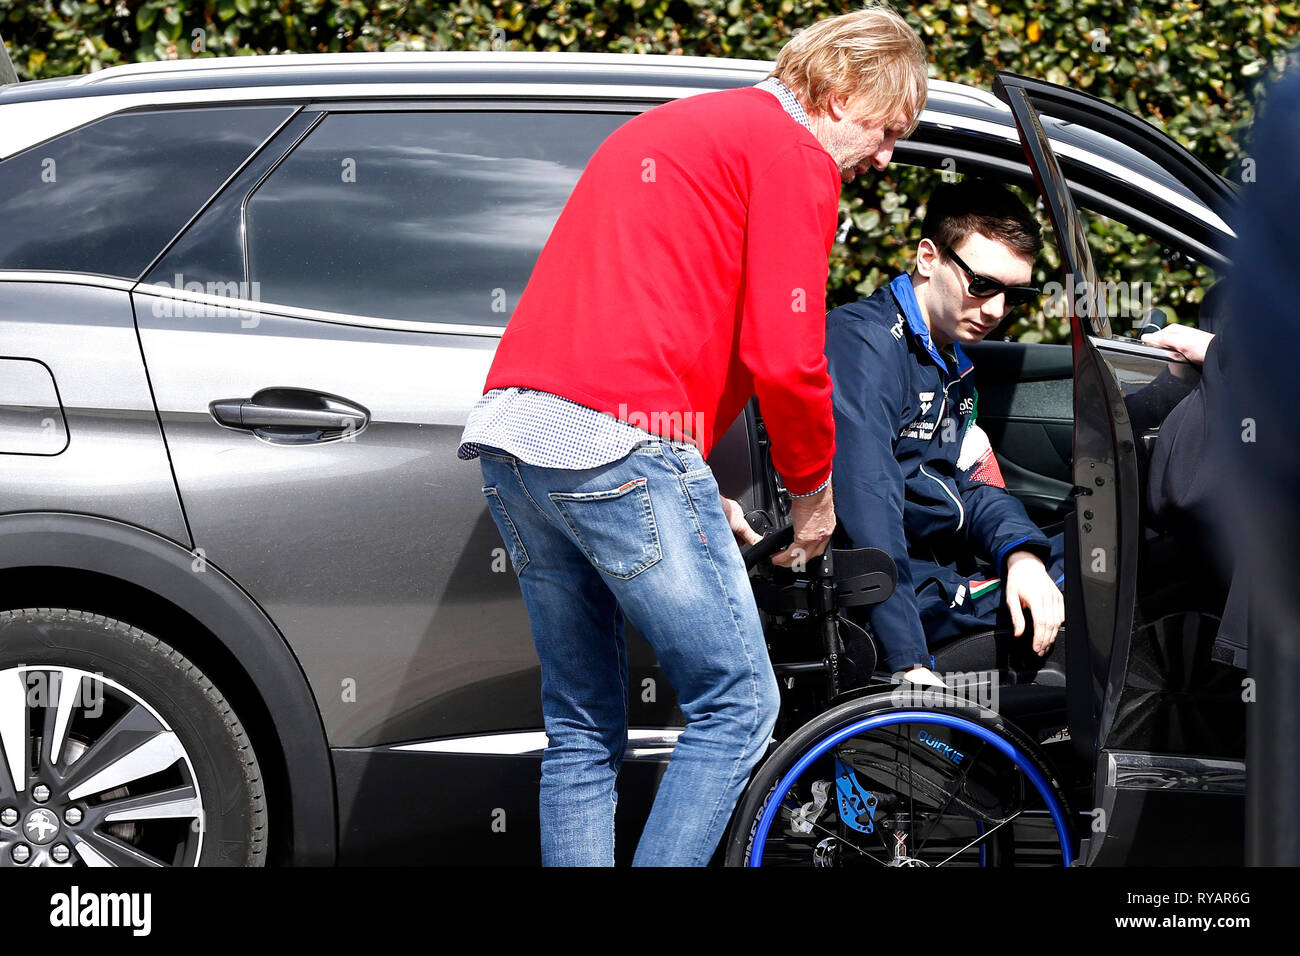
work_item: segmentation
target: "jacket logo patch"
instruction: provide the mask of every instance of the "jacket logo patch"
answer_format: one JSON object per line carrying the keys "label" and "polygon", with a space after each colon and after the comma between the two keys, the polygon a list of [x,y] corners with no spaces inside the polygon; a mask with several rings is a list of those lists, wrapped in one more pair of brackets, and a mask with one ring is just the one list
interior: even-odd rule
{"label": "jacket logo patch", "polygon": [[922,414],[928,413],[932,405],[935,392],[931,391],[927,392],[922,392],[918,393],[918,397]]}
{"label": "jacket logo patch", "polygon": [[901,340],[903,336],[904,323],[905,321],[901,314],[896,324],[890,328],[891,333],[896,340]]}
{"label": "jacket logo patch", "polygon": [[959,406],[959,411],[961,415],[968,415],[973,411],[974,405],[974,398],[969,396],[962,400]]}
{"label": "jacket logo patch", "polygon": [[931,441],[938,423],[934,421],[927,421],[919,418],[903,428],[899,435],[900,438],[910,438],[925,441]]}

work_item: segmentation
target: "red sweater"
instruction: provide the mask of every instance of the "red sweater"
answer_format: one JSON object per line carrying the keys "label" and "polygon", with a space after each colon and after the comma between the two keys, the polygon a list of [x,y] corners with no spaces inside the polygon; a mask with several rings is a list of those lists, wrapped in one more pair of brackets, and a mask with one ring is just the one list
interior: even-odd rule
{"label": "red sweater", "polygon": [[746,87],[700,94],[669,102],[632,118],[611,134],[590,159],[544,247],[496,352],[483,391],[517,385],[551,392],[663,436],[694,441],[706,458],[752,395],[757,395],[772,444],[773,462],[791,493],[806,493],[829,476],[835,448],[830,381],[824,351],[828,259],[837,225],[840,176],[831,154],[766,91]]}

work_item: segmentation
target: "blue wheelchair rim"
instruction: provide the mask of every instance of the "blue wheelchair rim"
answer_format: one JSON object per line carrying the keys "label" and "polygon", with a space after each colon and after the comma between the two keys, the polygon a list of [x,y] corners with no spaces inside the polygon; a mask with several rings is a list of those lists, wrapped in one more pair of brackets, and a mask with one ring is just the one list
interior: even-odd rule
{"label": "blue wheelchair rim", "polygon": [[[1064,866],[1072,866],[1073,859],[1064,810],[1047,781],[1027,757],[1006,739],[978,723],[967,718],[945,713],[911,710],[886,712],[862,718],[824,738],[807,751],[781,779],[768,799],[754,833],[748,866],[762,866],[763,848],[772,824],[789,790],[812,762],[846,739],[862,732],[902,723],[938,725],[966,732],[990,744],[1015,764],[1032,783],[1046,804],[1056,829]],[[980,863],[984,864],[984,848],[981,840]]]}

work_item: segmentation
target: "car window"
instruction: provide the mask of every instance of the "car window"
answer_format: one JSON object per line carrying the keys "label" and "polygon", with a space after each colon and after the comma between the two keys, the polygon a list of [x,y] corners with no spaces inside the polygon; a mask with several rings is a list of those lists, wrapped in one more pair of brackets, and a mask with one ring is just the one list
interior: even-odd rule
{"label": "car window", "polygon": [[1218,275],[1212,267],[1191,257],[1185,250],[1144,233],[1120,221],[1081,206],[1080,211],[1101,286],[1099,296],[1111,318],[1113,335],[1136,339],[1148,322],[1185,324],[1213,329],[1220,305],[1218,294],[1208,294],[1218,281]]}
{"label": "car window", "polygon": [[0,167],[0,268],[86,272],[126,278],[137,277],[234,171],[294,110],[290,106],[162,110],[110,116],[4,160]]}
{"label": "car window", "polygon": [[504,327],[523,289],[536,259],[592,152],[630,114],[539,112],[415,112],[336,113],[325,118],[250,197],[246,216],[249,276],[263,302],[382,318]]}

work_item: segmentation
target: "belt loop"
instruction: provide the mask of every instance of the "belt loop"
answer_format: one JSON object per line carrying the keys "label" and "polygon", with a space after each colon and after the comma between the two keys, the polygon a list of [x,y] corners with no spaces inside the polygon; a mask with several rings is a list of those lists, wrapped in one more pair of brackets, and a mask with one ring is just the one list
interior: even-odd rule
{"label": "belt loop", "polygon": [[689,470],[681,456],[675,442],[669,439],[664,439],[659,443],[661,450],[666,448],[683,473]]}

